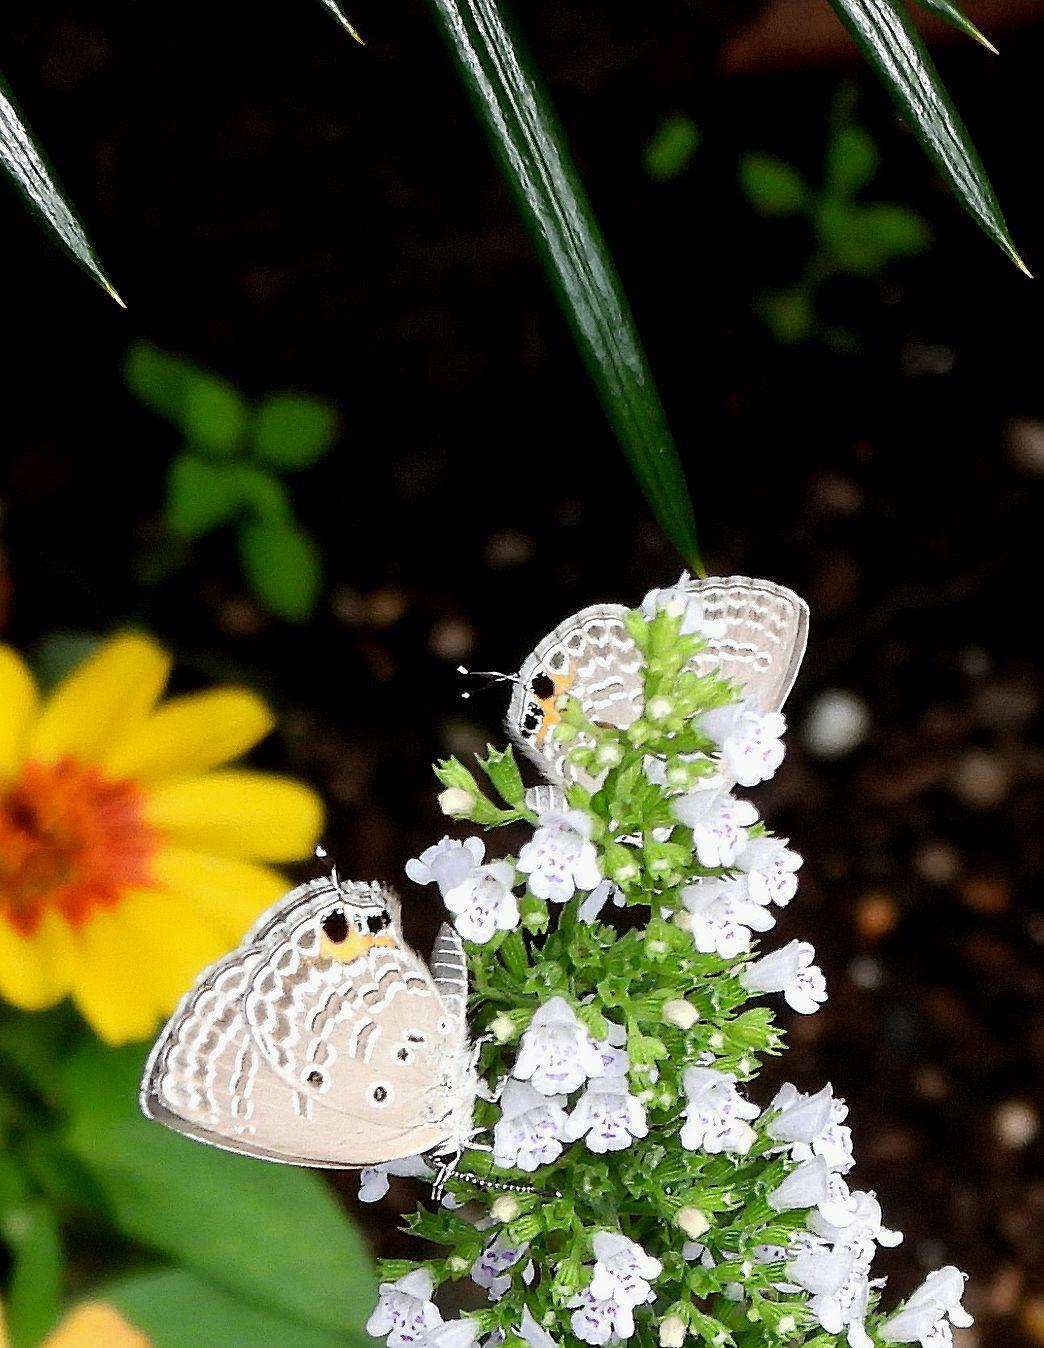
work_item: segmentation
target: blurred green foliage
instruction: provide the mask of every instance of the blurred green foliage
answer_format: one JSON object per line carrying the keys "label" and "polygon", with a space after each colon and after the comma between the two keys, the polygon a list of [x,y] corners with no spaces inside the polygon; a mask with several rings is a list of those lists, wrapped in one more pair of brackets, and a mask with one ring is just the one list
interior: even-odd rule
{"label": "blurred green foliage", "polygon": [[669,181],[682,175],[687,169],[700,145],[701,139],[699,129],[691,118],[682,114],[676,114],[664,119],[656,131],[648,140],[643,151],[643,165],[646,176],[655,181]]}
{"label": "blurred green foliage", "polygon": [[313,537],[297,518],[283,476],[316,465],[333,448],[339,429],[336,409],[320,399],[296,393],[274,393],[254,406],[229,382],[180,356],[166,353],[147,343],[137,343],[128,352],[123,369],[127,386],[142,403],[177,427],[185,441],[169,466],[164,511],[166,526],[175,539],[189,543],[226,526],[235,532],[242,570],[253,593],[273,615],[295,623],[306,620],[314,610],[322,585],[321,555]]}
{"label": "blurred green foliage", "polygon": [[101,1045],[68,1013],[23,1014],[4,1009],[0,1023],[0,1241],[7,1252],[8,1272],[2,1293],[12,1348],[34,1348],[54,1325],[66,1304],[87,1297],[111,1302],[160,1348],[205,1348],[235,1342],[286,1348],[361,1348],[376,1281],[369,1255],[336,1200],[319,1176],[301,1169],[261,1163],[197,1144],[142,1118],[136,1101],[145,1048],[113,1050]]}
{"label": "blurred green foliage", "polygon": [[766,217],[798,217],[808,224],[812,247],[802,273],[794,285],[759,296],[756,309],[777,340],[790,345],[818,337],[841,349],[859,346],[856,334],[822,321],[818,305],[821,289],[829,280],[842,275],[870,278],[882,275],[894,261],[922,254],[931,244],[931,232],[920,215],[900,203],[863,199],[863,194],[877,175],[880,160],[877,146],[867,131],[850,119],[848,91],[843,91],[832,116],[821,185],[811,186],[794,166],[776,157],[759,153],[746,154],[739,163],[738,174],[741,190],[754,208]]}

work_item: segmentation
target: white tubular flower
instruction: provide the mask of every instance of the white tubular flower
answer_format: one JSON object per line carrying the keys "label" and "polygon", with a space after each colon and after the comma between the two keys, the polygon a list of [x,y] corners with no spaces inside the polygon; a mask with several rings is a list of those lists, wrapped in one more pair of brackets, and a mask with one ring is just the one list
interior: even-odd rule
{"label": "white tubular flower", "polygon": [[779,711],[761,712],[750,698],[703,713],[700,726],[717,744],[723,766],[731,777],[741,785],[750,787],[771,779],[782,762],[785,754],[782,738],[786,731],[786,719]]}
{"label": "white tubular flower", "polygon": [[410,1348],[475,1348],[481,1331],[477,1322],[473,1318],[463,1317],[439,1325],[423,1334],[414,1344]]}
{"label": "white tubular flower", "polygon": [[603,1070],[602,1058],[587,1031],[566,1001],[560,997],[553,997],[537,1010],[523,1034],[513,1073],[517,1079],[531,1081],[535,1089],[548,1096],[568,1094],[582,1086],[587,1078],[601,1075]]}
{"label": "white tubular flower", "polygon": [[820,1250],[803,1252],[787,1264],[787,1273],[797,1285],[811,1293],[808,1307],[823,1329],[834,1335],[845,1333],[850,1348],[872,1348],[872,1342],[864,1327],[871,1285],[865,1269],[846,1252]]}
{"label": "white tubular flower", "polygon": [[662,1263],[646,1253],[642,1246],[619,1233],[602,1231],[595,1234],[592,1241],[596,1262],[589,1287],[592,1296],[597,1300],[611,1299],[622,1305],[636,1306],[652,1299],[651,1280],[659,1276],[663,1268]]}
{"label": "white tubular flower", "polygon": [[756,993],[782,993],[787,1004],[797,1013],[812,1015],[827,998],[825,979],[820,969],[814,965],[815,949],[810,943],[793,939],[788,945],[761,958],[739,974],[739,980],[748,991]]}
{"label": "white tubular flower", "polygon": [[523,1308],[518,1334],[531,1348],[560,1348],[554,1339],[536,1320],[528,1306]]}
{"label": "white tubular flower", "polygon": [[501,1234],[491,1241],[471,1267],[471,1278],[477,1285],[486,1289],[489,1300],[494,1302],[500,1299],[511,1285],[512,1279],[510,1271],[528,1251],[528,1243],[514,1245]]}
{"label": "white tubular flower", "polygon": [[727,633],[727,622],[723,619],[709,619],[706,615],[701,597],[687,588],[692,581],[689,572],[683,572],[674,586],[654,589],[647,593],[641,604],[641,612],[649,622],[661,611],[682,619],[679,632],[682,636],[697,634],[705,638],[720,638]]}
{"label": "white tubular flower", "polygon": [[601,880],[579,905],[578,916],[581,921],[590,924],[597,920],[607,901],[611,900],[614,906],[620,907],[624,906],[624,896],[618,887],[611,880]]}
{"label": "white tubular flower", "polygon": [[800,1163],[766,1198],[767,1203],[777,1212],[809,1208],[816,1208],[823,1217],[834,1226],[847,1227],[855,1217],[855,1205],[846,1184],[839,1174],[833,1173],[825,1160],[818,1156]]}
{"label": "white tubular flower", "polygon": [[765,1130],[768,1136],[781,1143],[813,1145],[829,1126],[834,1102],[832,1087],[829,1083],[814,1095],[801,1094],[792,1084],[787,1083],[780,1090],[769,1106],[769,1112],[778,1112],[777,1117],[768,1123]]}
{"label": "white tubular flower", "polygon": [[686,1324],[679,1315],[669,1315],[660,1322],[658,1335],[661,1348],[682,1348],[686,1335]]}
{"label": "white tubular flower", "polygon": [[745,881],[749,900],[766,905],[771,903],[784,908],[796,894],[798,882],[796,873],[803,863],[802,856],[787,846],[786,840],[774,837],[762,836],[749,839],[735,860],[735,869]]}
{"label": "white tubular flower", "polygon": [[745,1155],[756,1138],[754,1131],[745,1120],[758,1116],[758,1107],[742,1097],[736,1087],[734,1074],[703,1067],[692,1067],[685,1070],[683,1082],[688,1102],[684,1111],[686,1121],[681,1130],[680,1139],[682,1146],[689,1150],[703,1150],[709,1153],[731,1152]]}
{"label": "white tubular flower", "polygon": [[607,1020],[608,1032],[605,1040],[594,1041],[594,1046],[600,1057],[601,1065],[600,1077],[626,1077],[630,1069],[630,1062],[626,1047],[626,1030],[624,1026]]}
{"label": "white tubular flower", "polygon": [[366,1324],[367,1333],[374,1337],[386,1337],[389,1348],[410,1348],[429,1331],[442,1324],[442,1315],[431,1300],[434,1284],[431,1273],[425,1267],[415,1270],[391,1283],[381,1283],[379,1289],[379,1302]]}
{"label": "white tubular flower", "polygon": [[943,1348],[952,1343],[951,1325],[961,1328],[970,1327],[975,1321],[961,1304],[967,1275],[953,1266],[947,1266],[929,1274],[922,1286],[910,1297],[903,1309],[886,1321],[879,1330],[881,1341],[888,1343],[918,1343],[924,1348]]}
{"label": "white tubular flower", "polygon": [[410,879],[421,886],[436,882],[443,897],[450,891],[462,885],[483,860],[485,849],[483,841],[473,835],[462,842],[445,837],[438,843],[426,849],[419,857],[407,861],[405,872]]}
{"label": "white tubular flower", "polygon": [[434,1174],[422,1156],[414,1156],[365,1168],[360,1171],[358,1196],[361,1202],[371,1203],[379,1201],[390,1191],[389,1176],[416,1178],[429,1178]]}
{"label": "white tubular flower", "polygon": [[889,1248],[899,1245],[903,1239],[903,1233],[884,1227],[881,1207],[874,1193],[866,1191],[852,1191],[851,1199],[854,1210],[850,1223],[842,1226],[831,1223],[817,1211],[811,1214],[808,1220],[809,1228],[817,1235],[840,1249],[868,1252],[868,1260],[872,1257],[874,1244]]}
{"label": "white tubular flower", "polygon": [[732,879],[706,878],[683,888],[681,892],[682,902],[691,916],[690,930],[697,949],[704,954],[715,953],[726,959],[735,958],[749,949],[752,930],[769,931],[775,924],[775,919],[766,908],[746,900],[742,887]]}
{"label": "white tubular flower", "polygon": [[674,817],[692,829],[697,858],[701,866],[708,868],[731,867],[735,864],[737,856],[747,845],[746,828],[758,821],[757,809],[750,802],[736,798],[722,786],[705,782],[673,801]]}
{"label": "white tubular flower", "polygon": [[562,1154],[566,1123],[565,1096],[549,1096],[541,1093],[528,1083],[508,1080],[499,1101],[502,1113],[493,1130],[493,1155],[496,1165],[510,1169],[516,1168],[528,1172],[555,1161]]}
{"label": "white tubular flower", "polygon": [[462,883],[444,893],[444,901],[448,910],[454,914],[454,925],[463,938],[477,944],[484,944],[491,940],[497,930],[514,930],[519,924],[520,916],[517,899],[511,888],[516,880],[514,867],[504,860],[475,867]]}
{"label": "white tubular flower", "polygon": [[566,1304],[571,1308],[575,1307],[571,1320],[573,1332],[581,1341],[594,1345],[613,1344],[622,1342],[632,1337],[635,1329],[632,1310],[630,1306],[611,1299],[599,1300],[592,1295],[590,1287],[586,1287]]}
{"label": "white tubular flower", "polygon": [[538,898],[560,903],[568,901],[577,890],[591,891],[602,881],[595,848],[590,840],[593,822],[590,816],[581,810],[551,811],[540,814],[533,838],[522,847],[518,859],[518,869],[529,876],[529,890]]}
{"label": "white tubular flower", "polygon": [[831,1103],[830,1116],[826,1125],[809,1145],[799,1141],[793,1146],[792,1155],[795,1160],[802,1161],[818,1157],[823,1159],[831,1171],[843,1174],[851,1170],[855,1164],[853,1150],[851,1129],[843,1124],[849,1112],[844,1099],[834,1099]]}
{"label": "white tubular flower", "polygon": [[614,1075],[593,1079],[569,1115],[565,1128],[565,1135],[570,1142],[584,1137],[587,1149],[598,1154],[625,1149],[636,1138],[645,1137],[648,1133],[646,1112],[640,1101],[630,1093],[626,1077]]}

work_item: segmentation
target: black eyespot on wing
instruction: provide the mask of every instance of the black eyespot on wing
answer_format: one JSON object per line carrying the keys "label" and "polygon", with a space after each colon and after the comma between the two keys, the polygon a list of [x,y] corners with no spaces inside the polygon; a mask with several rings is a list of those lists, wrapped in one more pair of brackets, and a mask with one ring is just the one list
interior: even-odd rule
{"label": "black eyespot on wing", "polygon": [[531,688],[535,696],[539,699],[543,701],[553,696],[555,688],[553,681],[546,673],[541,672],[535,675],[531,682]]}
{"label": "black eyespot on wing", "polygon": [[377,1103],[383,1103],[387,1098],[388,1092],[385,1087],[379,1085],[373,1088],[372,1095],[373,1100]]}
{"label": "black eyespot on wing", "polygon": [[321,1072],[314,1070],[309,1072],[306,1079],[308,1084],[317,1088],[323,1084],[323,1076]]}
{"label": "black eyespot on wing", "polygon": [[349,924],[345,912],[337,908],[322,919],[322,927],[325,935],[333,944],[340,944],[347,939],[349,932]]}
{"label": "black eyespot on wing", "polygon": [[386,928],[390,922],[389,914],[385,911],[383,911],[378,914],[371,914],[367,916],[367,923],[369,932],[375,934]]}
{"label": "black eyespot on wing", "polygon": [[529,733],[535,733],[539,728],[543,718],[538,714],[531,711],[524,716],[522,723],[523,730]]}

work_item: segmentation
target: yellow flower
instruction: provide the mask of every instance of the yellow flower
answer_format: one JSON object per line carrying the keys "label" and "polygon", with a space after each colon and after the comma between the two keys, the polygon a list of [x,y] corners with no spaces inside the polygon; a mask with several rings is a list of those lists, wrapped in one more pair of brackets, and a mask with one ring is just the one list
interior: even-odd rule
{"label": "yellow flower", "polygon": [[[151,1348],[151,1341],[135,1329],[111,1306],[100,1302],[86,1302],[75,1308],[63,1319],[56,1329],[43,1340],[39,1348]],[[0,1305],[0,1348],[9,1348],[9,1341],[5,1329],[2,1303]]]}
{"label": "yellow flower", "polygon": [[32,676],[17,652],[0,644],[0,996],[24,1009],[43,1009],[70,995],[85,1018],[106,1041],[115,1044],[147,1036],[203,967],[236,942],[256,915],[286,889],[282,876],[262,863],[290,861],[310,856],[322,825],[322,807],[313,791],[288,779],[240,768],[215,770],[257,744],[274,726],[270,710],[253,693],[225,687],[159,702],[170,671],[169,655],[146,637],[124,633],[111,639],[42,701]]}

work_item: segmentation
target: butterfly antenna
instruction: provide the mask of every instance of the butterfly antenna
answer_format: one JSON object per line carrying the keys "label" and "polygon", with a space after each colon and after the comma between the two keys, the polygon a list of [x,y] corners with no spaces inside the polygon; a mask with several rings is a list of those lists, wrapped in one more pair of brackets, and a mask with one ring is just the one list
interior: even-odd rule
{"label": "butterfly antenna", "polygon": [[[329,858],[329,854],[325,848],[319,845],[314,848],[316,859],[321,862],[325,861]],[[335,889],[339,889],[340,885],[336,864],[332,861],[330,872],[332,883]]]}
{"label": "butterfly antenna", "polygon": [[[460,665],[456,668],[458,673],[466,677],[486,678],[487,682],[477,691],[484,691],[498,683],[507,682],[517,686],[521,684],[521,680],[517,674],[509,674],[498,671],[479,671],[469,670],[465,665]],[[461,693],[462,700],[468,700],[472,696],[468,690]]]}

